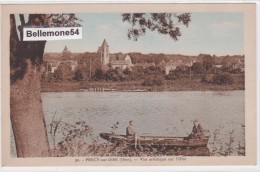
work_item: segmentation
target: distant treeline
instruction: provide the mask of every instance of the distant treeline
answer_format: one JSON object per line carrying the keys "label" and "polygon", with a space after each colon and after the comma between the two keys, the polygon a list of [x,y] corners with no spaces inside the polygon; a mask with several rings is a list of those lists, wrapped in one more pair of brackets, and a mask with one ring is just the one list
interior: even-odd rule
{"label": "distant treeline", "polygon": [[[237,60],[242,60],[240,61],[244,62],[244,55],[231,55],[219,56],[207,54],[200,54],[196,56],[192,56],[179,54],[165,54],[161,53],[157,54],[153,53],[148,54],[144,54],[137,52],[133,52],[131,53],[127,53],[130,55],[133,64],[142,63],[153,63],[158,64],[163,61],[167,62],[172,61],[183,60],[181,61],[187,62],[191,60],[194,60],[198,62],[202,62],[203,57],[208,56],[212,56],[214,59],[216,64],[222,64],[227,62],[231,63]],[[80,60],[81,60],[98,59],[99,61],[100,55],[101,54],[95,53],[91,53],[87,52],[85,53],[71,53],[71,59]],[[56,60],[61,60],[63,54],[59,53],[45,53],[44,55],[44,59],[45,61]],[[115,56],[124,57],[128,54],[124,53],[119,52],[121,53],[116,53],[109,55],[111,56]]]}
{"label": "distant treeline", "polygon": [[[234,78],[233,80],[232,74],[240,74],[244,75],[244,66],[243,62],[244,60],[244,56],[231,56],[223,57],[220,67],[215,65],[220,64],[214,59],[221,58],[208,55],[198,55],[196,62],[192,64],[192,66],[183,65],[179,66],[175,69],[170,71],[166,76],[165,71],[165,66],[158,65],[161,61],[167,59],[172,58],[162,54],[158,56],[154,55],[149,55],[145,58],[145,56],[138,55],[134,56],[130,54],[131,58],[138,60],[141,59],[146,59],[152,60],[155,64],[147,67],[143,67],[142,65],[134,65],[133,67],[124,69],[118,68],[114,69],[107,67],[107,69],[103,69],[101,65],[99,54],[95,53],[84,53],[73,57],[74,60],[77,60],[78,65],[73,72],[71,67],[70,62],[65,62],[59,65],[56,70],[52,73],[48,71],[44,73],[42,78],[44,82],[67,81],[73,81],[71,80],[80,81],[113,81],[117,82],[130,81],[143,81],[142,84],[144,86],[152,86],[154,85],[159,86],[163,85],[164,81],[169,80],[179,80],[185,78],[200,80],[202,84],[203,83],[209,83],[221,85],[232,84],[234,83]],[[139,62],[135,61],[136,63],[149,62],[144,60],[145,61]],[[45,65],[49,65],[46,62]]]}

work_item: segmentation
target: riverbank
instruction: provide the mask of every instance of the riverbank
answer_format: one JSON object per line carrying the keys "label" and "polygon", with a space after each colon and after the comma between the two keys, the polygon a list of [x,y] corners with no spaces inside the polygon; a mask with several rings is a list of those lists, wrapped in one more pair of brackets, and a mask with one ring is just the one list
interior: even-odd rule
{"label": "riverbank", "polygon": [[131,91],[136,90],[143,91],[141,90],[148,91],[225,91],[240,90],[244,90],[245,88],[243,75],[236,75],[234,81],[233,85],[217,85],[209,83],[203,83],[198,79],[190,80],[186,78],[177,80],[165,80],[161,86],[143,86],[142,83],[144,81],[125,81],[121,82],[105,81],[86,81],[82,82],[72,81],[46,82],[42,83],[42,92],[78,92],[82,90],[86,90],[89,89],[93,91],[115,90],[118,91]]}

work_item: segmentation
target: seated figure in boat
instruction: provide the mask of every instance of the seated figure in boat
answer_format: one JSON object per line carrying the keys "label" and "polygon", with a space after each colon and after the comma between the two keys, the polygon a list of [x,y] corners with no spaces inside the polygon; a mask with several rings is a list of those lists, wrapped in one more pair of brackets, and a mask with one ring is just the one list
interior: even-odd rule
{"label": "seated figure in boat", "polygon": [[137,149],[137,148],[141,150],[142,151],[143,149],[141,145],[140,144],[140,138],[141,137],[137,136],[137,134],[133,125],[133,121],[131,120],[130,119],[129,124],[126,129],[126,134],[127,138],[131,139],[131,140],[135,141],[135,149]]}
{"label": "seated figure in boat", "polygon": [[196,138],[194,139],[199,138],[203,138],[204,136],[204,131],[200,124],[199,123],[197,119],[196,121],[195,119],[194,124],[191,134],[187,137],[191,138],[189,139]]}
{"label": "seated figure in boat", "polygon": [[129,123],[129,124],[126,129],[126,134],[128,138],[134,138],[135,134],[136,134],[135,129],[133,125],[133,121],[131,119]]}

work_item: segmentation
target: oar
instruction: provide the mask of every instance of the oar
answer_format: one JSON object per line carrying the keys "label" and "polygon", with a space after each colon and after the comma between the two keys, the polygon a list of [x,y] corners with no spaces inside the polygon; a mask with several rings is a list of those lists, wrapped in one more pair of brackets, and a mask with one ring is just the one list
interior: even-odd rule
{"label": "oar", "polygon": [[141,134],[160,134],[162,133],[154,132],[138,132]]}

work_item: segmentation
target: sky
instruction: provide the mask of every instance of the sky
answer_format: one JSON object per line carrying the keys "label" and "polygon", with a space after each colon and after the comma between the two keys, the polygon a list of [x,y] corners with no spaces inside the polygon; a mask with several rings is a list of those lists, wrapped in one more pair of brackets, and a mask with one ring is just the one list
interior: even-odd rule
{"label": "sky", "polygon": [[244,54],[244,37],[243,16],[243,12],[202,12],[198,13],[191,13],[191,21],[188,28],[186,26],[181,27],[182,36],[176,42],[167,35],[162,35],[155,31],[147,31],[145,35],[139,38],[138,41],[129,40],[127,36],[127,32],[130,27],[130,23],[123,23],[121,13],[76,13],[76,16],[82,20],[81,24],[83,27],[83,40],[70,40],[48,41],[46,45],[45,52],[62,52],[65,46],[66,45],[71,52],[97,52],[98,48],[102,43],[105,38],[110,48],[110,53],[116,53],[120,52],[127,53],[133,52],[150,53],[180,54],[189,55],[197,55],[201,53],[205,53],[213,55],[227,55]]}

